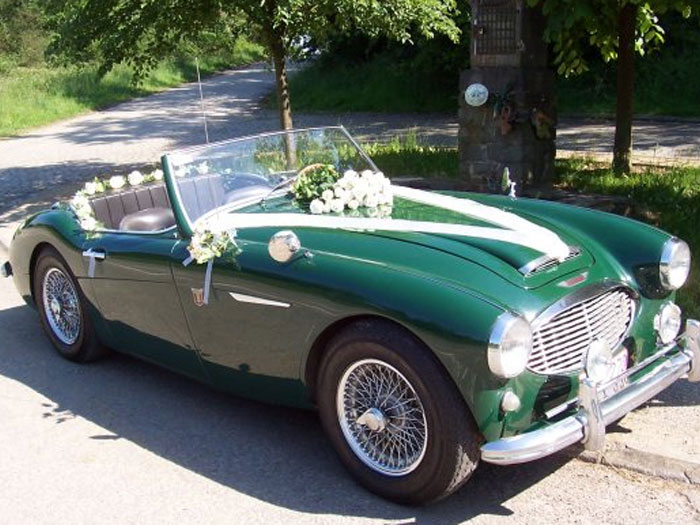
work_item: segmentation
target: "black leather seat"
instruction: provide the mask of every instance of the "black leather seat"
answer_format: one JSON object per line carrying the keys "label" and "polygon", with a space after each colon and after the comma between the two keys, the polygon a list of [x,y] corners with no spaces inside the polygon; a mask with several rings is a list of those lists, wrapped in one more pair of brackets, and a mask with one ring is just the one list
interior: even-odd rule
{"label": "black leather seat", "polygon": [[103,224],[105,228],[114,230],[118,229],[122,220],[126,216],[144,210],[155,208],[171,209],[171,205],[164,184],[160,183],[134,188],[128,188],[117,192],[113,192],[95,197],[90,200],[96,219]]}
{"label": "black leather seat", "polygon": [[176,224],[174,215],[171,208],[149,208],[124,216],[119,225],[119,230],[130,231],[159,231],[168,229]]}
{"label": "black leather seat", "polygon": [[[133,231],[160,231],[176,224],[171,205],[164,183],[159,183],[125,189],[92,198],[90,202],[97,220],[105,225],[106,229]],[[191,220],[195,220],[206,213],[224,204],[243,198],[260,195],[264,196],[270,189],[269,182],[263,177],[251,174],[241,174],[230,178],[226,190],[219,174],[178,179],[179,192],[186,211]]]}

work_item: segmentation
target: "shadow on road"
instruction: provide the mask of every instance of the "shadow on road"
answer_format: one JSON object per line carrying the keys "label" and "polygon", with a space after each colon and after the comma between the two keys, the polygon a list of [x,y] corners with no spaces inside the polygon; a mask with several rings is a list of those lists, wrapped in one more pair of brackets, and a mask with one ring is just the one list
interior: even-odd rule
{"label": "shadow on road", "polygon": [[482,465],[467,486],[448,499],[430,507],[415,508],[398,506],[374,496],[355,484],[340,464],[323,434],[316,413],[261,404],[223,395],[195,382],[132,358],[117,354],[106,360],[85,367],[65,361],[56,354],[41,331],[36,313],[30,307],[22,306],[0,311],[0,332],[5,334],[0,346],[0,374],[25,385],[51,400],[43,406],[44,417],[54,420],[57,425],[79,416],[104,428],[105,432],[90,436],[92,440],[128,440],[165,459],[221,484],[266,502],[301,512],[358,516],[382,519],[411,519],[421,522],[457,523],[479,515],[505,516],[512,513],[504,503],[562,466],[568,460],[560,456],[524,466],[505,468]]}

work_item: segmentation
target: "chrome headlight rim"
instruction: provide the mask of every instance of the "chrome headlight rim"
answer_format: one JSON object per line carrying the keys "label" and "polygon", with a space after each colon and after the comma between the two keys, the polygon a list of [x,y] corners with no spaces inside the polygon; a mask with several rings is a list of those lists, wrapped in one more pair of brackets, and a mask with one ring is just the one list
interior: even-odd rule
{"label": "chrome headlight rim", "polygon": [[[682,287],[687,280],[690,270],[691,259],[689,246],[686,242],[676,237],[671,237],[664,244],[659,262],[659,276],[661,284],[666,290],[676,290]],[[678,263],[677,257],[682,253],[687,253],[687,265],[684,264],[681,271],[682,278],[672,273],[677,269],[677,266],[674,270],[674,265]]]}
{"label": "chrome headlight rim", "polygon": [[[682,324],[682,310],[674,302],[668,301],[663,304],[654,318],[654,328],[661,343],[665,345],[671,344],[675,341],[681,330]],[[672,325],[668,325],[668,321],[673,321]],[[670,326],[671,330],[667,330]]]}
{"label": "chrome headlight rim", "polygon": [[[513,378],[525,371],[533,346],[533,331],[530,323],[522,317],[509,312],[504,312],[497,319],[491,331],[487,353],[489,369],[497,376],[503,378]],[[513,355],[513,352],[504,347],[504,343],[508,343],[508,337],[513,335],[515,329],[524,329],[528,338],[524,354],[520,355]],[[518,359],[513,365],[512,359]]]}

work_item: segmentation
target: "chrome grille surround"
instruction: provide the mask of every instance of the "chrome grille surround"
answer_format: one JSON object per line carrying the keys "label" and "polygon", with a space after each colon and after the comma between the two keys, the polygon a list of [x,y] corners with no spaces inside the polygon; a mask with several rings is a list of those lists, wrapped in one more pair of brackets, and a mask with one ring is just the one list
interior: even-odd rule
{"label": "chrome grille surround", "polygon": [[530,371],[546,375],[562,375],[580,371],[583,367],[589,346],[595,339],[604,339],[614,351],[627,336],[635,316],[637,303],[636,292],[619,283],[605,282],[584,288],[567,296],[544,311],[533,323],[533,348],[527,366]]}

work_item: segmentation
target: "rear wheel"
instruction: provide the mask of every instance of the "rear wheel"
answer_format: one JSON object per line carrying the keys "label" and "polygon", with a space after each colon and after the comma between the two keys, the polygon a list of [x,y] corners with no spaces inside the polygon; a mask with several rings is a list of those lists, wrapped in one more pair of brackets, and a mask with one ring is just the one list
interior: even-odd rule
{"label": "rear wheel", "polygon": [[318,400],[321,419],[325,430],[344,464],[358,481],[370,490],[384,497],[403,503],[419,504],[438,500],[458,489],[467,480],[478,464],[480,437],[471,415],[455,386],[427,348],[404,330],[388,322],[372,321],[358,323],[343,331],[330,344],[320,370]]}
{"label": "rear wheel", "polygon": [[40,316],[42,327],[59,353],[64,357],[73,361],[84,362],[96,360],[107,352],[98,340],[90,319],[86,314],[87,303],[77,282],[58,252],[51,248],[45,248],[39,255],[34,272],[34,296]]}

